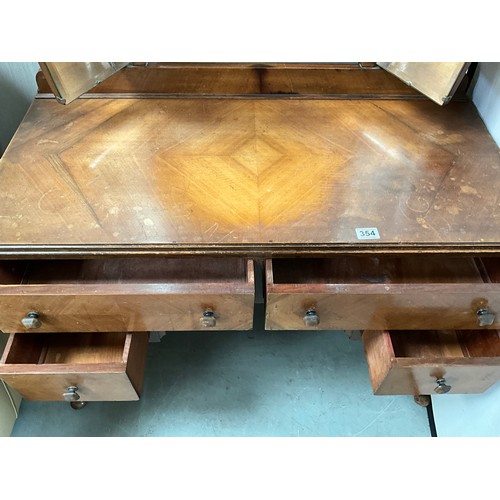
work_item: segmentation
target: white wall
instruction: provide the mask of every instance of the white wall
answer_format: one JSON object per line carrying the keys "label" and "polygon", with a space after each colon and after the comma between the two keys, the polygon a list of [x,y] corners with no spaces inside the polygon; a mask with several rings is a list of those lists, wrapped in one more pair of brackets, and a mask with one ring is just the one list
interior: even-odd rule
{"label": "white wall", "polygon": [[[476,395],[450,395],[433,397],[433,407],[438,437],[495,437],[500,436],[500,381],[494,386],[484,393]],[[473,101],[488,129],[498,145],[500,146],[500,62],[483,62],[478,65],[474,78],[475,82],[472,93]]]}
{"label": "white wall", "polygon": [[472,96],[473,101],[488,129],[498,145],[500,145],[500,62],[480,62],[476,71],[477,71],[477,76]]}
{"label": "white wall", "polygon": [[[39,68],[38,64],[33,62],[0,62],[0,156],[5,150],[25,114],[33,100],[37,90],[35,76]],[[4,385],[0,380],[0,437],[9,436],[15,422],[21,399],[18,393]],[[0,332],[0,357],[8,336]]]}
{"label": "white wall", "polygon": [[4,152],[13,135],[34,98],[37,88],[35,76],[39,68],[38,63],[32,62],[0,62],[0,156]]}

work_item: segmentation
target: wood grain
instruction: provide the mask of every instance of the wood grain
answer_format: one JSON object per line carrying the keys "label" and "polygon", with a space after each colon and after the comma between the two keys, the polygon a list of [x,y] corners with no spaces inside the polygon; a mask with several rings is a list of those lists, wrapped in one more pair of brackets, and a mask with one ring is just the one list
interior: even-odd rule
{"label": "wood grain", "polygon": [[[137,400],[143,381],[148,335],[102,332],[200,329],[200,316],[207,307],[217,314],[217,329],[244,329],[252,327],[254,294],[253,266],[243,261],[250,257],[298,256],[371,253],[369,260],[340,258],[319,265],[317,259],[295,259],[267,269],[267,327],[303,330],[304,310],[313,305],[320,315],[320,328],[374,329],[363,334],[374,391],[378,394],[432,393],[436,378],[444,375],[455,392],[480,392],[500,378],[500,344],[496,330],[477,330],[475,312],[481,306],[500,312],[498,258],[477,267],[473,260],[428,260],[427,256],[388,262],[386,253],[500,255],[500,153],[471,102],[454,102],[441,109],[385,72],[323,65],[161,65],[124,69],[69,106],[62,106],[49,98],[35,100],[0,163],[0,257],[0,329],[19,332],[21,318],[30,311],[40,312],[40,333],[11,336],[1,363],[0,376],[30,399],[58,400],[68,385],[79,385],[83,400]],[[391,340],[389,329],[471,329],[466,332],[409,332]],[[355,228],[378,227],[380,240],[357,240]],[[180,259],[158,260],[163,255],[215,257],[204,266]],[[120,256],[126,259],[59,260],[64,257]],[[230,262],[222,258],[230,254],[244,257]],[[77,331],[97,332],[86,338]],[[38,78],[41,93],[46,84]]]}
{"label": "wood grain", "polygon": [[116,363],[95,368],[96,371],[84,371],[81,366],[66,370],[59,370],[59,366],[51,369],[47,364],[49,373],[38,369],[38,365],[23,365],[18,373],[12,373],[0,366],[0,377],[8,384],[20,393],[24,399],[40,401],[64,401],[63,393],[71,386],[76,385],[80,390],[81,401],[131,401],[138,400],[139,396],[132,385],[122,364]]}
{"label": "wood grain", "polygon": [[[74,334],[70,336],[63,334],[11,334],[7,348],[8,352],[4,356],[0,364],[0,377],[17,390],[25,399],[49,401],[53,400],[64,401],[63,394],[71,384],[77,386],[82,401],[115,401],[138,400],[145,366],[148,335],[143,333],[127,334],[118,332],[98,335],[88,334]],[[41,345],[46,347],[40,351],[45,354],[36,362],[26,357],[25,353],[35,351]]]}
{"label": "wood grain", "polygon": [[138,334],[131,335],[130,342],[126,344],[123,353],[123,362],[126,363],[126,374],[136,392],[139,396],[142,394],[145,374],[145,369],[148,351],[149,333],[140,333]]}
{"label": "wood grain", "polygon": [[1,283],[13,285],[22,284],[28,285],[95,284],[103,285],[134,284],[180,284],[227,283],[240,285],[253,282],[253,267],[245,258],[214,258],[200,257],[179,259],[158,257],[154,258],[143,258],[105,258],[61,260],[0,261],[0,274],[5,269],[5,276],[12,267],[20,268],[19,272],[11,280],[3,279]]}
{"label": "wood grain", "polygon": [[392,361],[394,358],[394,351],[392,345],[391,337],[388,331],[365,330],[362,334],[362,338],[370,379],[374,394],[376,394],[380,386],[387,377],[392,367]]}
{"label": "wood grain", "polygon": [[[146,66],[133,66],[124,68],[89,91],[88,95],[111,94],[118,97],[129,94],[160,95],[164,97],[173,96],[205,97],[209,96],[220,97],[256,96],[295,97],[293,98],[320,96],[324,98],[330,96],[381,96],[422,97],[419,93],[385,71],[378,68],[362,69],[358,65],[342,64],[246,64],[230,63],[226,64],[174,63],[159,63]],[[37,75],[39,93],[53,93],[53,89],[47,81],[42,72]]]}
{"label": "wood grain", "polygon": [[500,360],[492,361],[492,358],[486,358],[483,365],[478,359],[477,364],[469,362],[459,363],[448,359],[447,364],[439,363],[439,361],[427,363],[423,365],[413,365],[407,367],[407,363],[397,363],[390,371],[387,377],[374,394],[379,395],[402,395],[407,394],[411,395],[428,394],[440,397],[446,397],[446,394],[438,395],[434,390],[437,385],[436,379],[443,377],[452,388],[448,394],[475,394],[484,392],[500,379]]}
{"label": "wood grain", "polygon": [[0,285],[0,329],[8,334],[25,330],[20,321],[30,312],[37,312],[42,325],[35,332],[104,332],[127,331],[176,331],[205,330],[200,321],[205,310],[210,309],[216,314],[216,330],[251,330],[253,323],[254,281],[253,261],[244,259],[196,259],[167,260],[163,259],[125,260],[98,260],[52,261],[45,268],[42,261],[33,261],[23,275],[22,284],[17,282]]}
{"label": "wood grain", "polygon": [[483,279],[479,270],[475,259],[468,257],[453,257],[448,255],[434,256],[421,255],[405,256],[372,256],[342,255],[329,258],[279,258],[265,261],[267,268],[270,272],[267,282],[269,286],[281,285],[348,284],[420,284],[438,283],[442,284],[465,283],[482,283]]}
{"label": "wood grain", "polygon": [[[427,331],[391,331],[391,340],[395,358],[422,358],[429,362],[433,358],[461,358],[465,356],[459,338],[459,332],[454,330],[431,330]],[[481,332],[474,331],[475,337],[481,337]]]}
{"label": "wood grain", "polygon": [[[436,378],[444,378],[452,388],[449,394],[482,393],[500,379],[500,339],[498,331],[468,333],[449,331],[406,332],[402,331],[365,331],[362,336],[373,390],[376,395],[423,394],[435,394]],[[486,340],[490,349],[481,356],[470,356],[468,351],[474,352],[474,344],[484,345]]]}
{"label": "wood grain", "polygon": [[195,290],[191,287],[184,286],[182,290],[165,287],[144,287],[138,290],[123,285],[113,291],[106,291],[75,285],[70,289],[66,287],[53,292],[46,289],[34,291],[31,295],[26,295],[25,291],[1,294],[0,305],[3,314],[0,320],[0,328],[4,333],[25,332],[20,320],[29,312],[34,311],[39,313],[42,325],[36,332],[72,332],[147,331],[179,331],[208,330],[199,323],[204,311],[208,309],[214,311],[218,323],[212,330],[250,330],[253,324],[253,292],[247,289],[236,289],[230,286],[220,287],[200,286]]}
{"label": "wood grain", "polygon": [[[472,258],[445,256],[362,257],[354,256],[325,259],[275,259],[266,261],[266,329],[273,330],[291,329],[296,330],[306,329],[329,330],[344,329],[348,330],[381,329],[478,329],[477,309],[486,308],[498,315],[493,325],[484,328],[497,329],[500,323],[500,290],[497,284],[484,281]],[[308,309],[314,309],[320,318],[319,326],[305,327],[303,318]]]}
{"label": "wood grain", "polygon": [[110,332],[99,334],[92,333],[84,335],[80,334],[65,335],[57,334],[47,334],[43,336],[48,347],[44,354],[44,358],[39,362],[45,364],[72,364],[70,365],[83,364],[118,363],[123,361],[124,352],[132,338],[125,333]]}
{"label": "wood grain", "polygon": [[[288,252],[410,251],[414,252],[459,251],[490,252],[500,250],[500,207],[497,192],[500,175],[500,155],[471,102],[454,102],[442,108],[431,102],[391,100],[383,101],[357,100],[326,101],[191,99],[89,99],[62,106],[52,100],[36,100],[0,162],[0,253],[5,256],[52,253],[60,255],[131,252],[184,254],[233,252],[249,256]],[[359,227],[378,227],[381,240],[358,241],[354,230]]]}

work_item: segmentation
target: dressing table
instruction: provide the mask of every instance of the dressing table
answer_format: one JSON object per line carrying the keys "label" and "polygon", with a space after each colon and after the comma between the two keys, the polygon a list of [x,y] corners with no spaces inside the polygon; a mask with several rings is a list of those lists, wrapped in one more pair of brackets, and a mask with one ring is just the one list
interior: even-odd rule
{"label": "dressing table", "polygon": [[79,402],[136,399],[140,396],[150,331],[252,330],[255,302],[264,302],[266,330],[361,330],[374,394],[414,394],[481,393],[500,378],[500,153],[466,93],[467,76],[449,103],[440,106],[375,64],[131,64],[127,65],[67,105],[41,71],[37,76],[39,92],[0,162],[0,330],[10,336],[0,364],[0,377],[29,399]]}

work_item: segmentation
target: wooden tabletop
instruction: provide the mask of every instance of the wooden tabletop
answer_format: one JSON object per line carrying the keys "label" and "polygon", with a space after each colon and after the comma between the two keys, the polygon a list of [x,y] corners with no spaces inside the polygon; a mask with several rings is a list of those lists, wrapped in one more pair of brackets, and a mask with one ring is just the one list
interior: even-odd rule
{"label": "wooden tabletop", "polygon": [[[426,100],[156,99],[115,99],[80,99],[65,107],[52,99],[36,99],[0,162],[0,255],[58,254],[185,253],[237,253],[249,255],[355,251],[500,252],[500,153],[471,102],[453,102],[443,107]],[[380,239],[358,239],[362,228],[377,228]]]}

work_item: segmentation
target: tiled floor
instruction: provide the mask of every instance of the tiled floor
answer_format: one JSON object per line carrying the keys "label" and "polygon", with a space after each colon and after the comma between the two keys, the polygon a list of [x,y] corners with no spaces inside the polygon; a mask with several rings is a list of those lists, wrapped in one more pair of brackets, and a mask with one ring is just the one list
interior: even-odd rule
{"label": "tiled floor", "polygon": [[431,436],[426,409],[415,404],[412,396],[376,397],[372,395],[362,343],[348,338],[345,332],[318,332],[227,332],[169,333],[158,343],[150,343],[142,399],[137,402],[116,402],[90,403],[79,411],[72,410],[68,403],[23,401],[19,417],[14,428],[13,436],[318,436]]}

